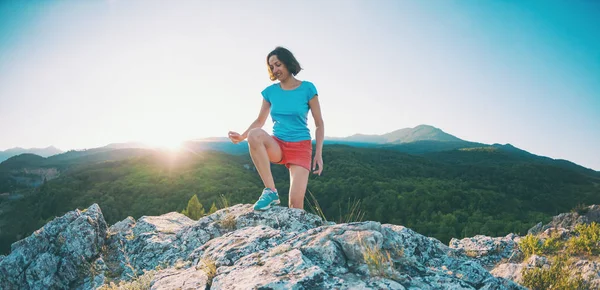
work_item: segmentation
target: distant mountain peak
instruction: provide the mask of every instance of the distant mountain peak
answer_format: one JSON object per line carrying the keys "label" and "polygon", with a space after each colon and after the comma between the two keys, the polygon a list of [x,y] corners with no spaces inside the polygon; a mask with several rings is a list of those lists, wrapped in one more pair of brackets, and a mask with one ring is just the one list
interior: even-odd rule
{"label": "distant mountain peak", "polygon": [[387,143],[407,143],[426,140],[433,141],[465,141],[445,132],[440,129],[430,125],[422,124],[412,128],[406,128],[397,130],[383,135],[387,140],[386,144]]}
{"label": "distant mountain peak", "polygon": [[361,142],[369,143],[390,144],[394,144],[407,143],[421,141],[440,141],[445,142],[449,141],[456,142],[456,141],[463,142],[467,142],[445,132],[440,129],[430,125],[425,124],[421,124],[413,128],[403,128],[382,135],[368,134],[362,134],[358,133],[348,137],[336,138],[329,137],[325,139],[342,141]]}
{"label": "distant mountain peak", "polygon": [[0,151],[0,162],[9,159],[10,157],[28,153],[38,155],[43,157],[47,157],[58,154],[62,153],[63,151],[53,146],[49,146],[45,148],[30,148],[26,149],[21,147],[16,147],[8,149],[4,151]]}
{"label": "distant mountain peak", "polygon": [[0,152],[18,151],[21,150],[29,151],[40,150],[61,150],[52,145],[49,146],[45,147],[31,147],[33,148],[16,147],[10,148]]}
{"label": "distant mountain peak", "polygon": [[441,130],[433,126],[425,124],[420,124],[413,128],[414,129],[436,129],[441,131]]}

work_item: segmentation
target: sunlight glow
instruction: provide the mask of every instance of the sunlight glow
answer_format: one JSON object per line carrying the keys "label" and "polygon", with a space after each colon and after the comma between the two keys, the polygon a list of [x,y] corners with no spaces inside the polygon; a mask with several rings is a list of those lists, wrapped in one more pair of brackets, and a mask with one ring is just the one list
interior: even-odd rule
{"label": "sunlight glow", "polygon": [[[256,119],[262,101],[261,90],[273,84],[267,76],[265,56],[278,45],[289,48],[303,67],[298,79],[312,81],[317,88],[327,137],[343,137],[355,134],[382,134],[423,124],[432,125],[462,139],[482,143],[509,143],[537,155],[566,159],[600,171],[600,156],[596,145],[600,142],[600,103],[599,65],[600,33],[597,1],[517,1],[481,1],[475,4],[464,1],[367,0],[335,1],[139,1],[108,0],[100,1],[6,1],[0,1],[0,137],[0,151],[15,147],[44,148],[52,145],[63,150],[94,148],[117,142],[144,142],[165,148],[178,148],[178,141],[209,137],[226,137],[229,130],[241,133]],[[270,133],[273,119],[269,117],[262,129]],[[309,126],[314,139],[316,129],[309,113]],[[305,19],[309,14],[311,21],[288,21],[292,19]],[[274,9],[287,13],[269,13]]]}
{"label": "sunlight glow", "polygon": [[144,143],[152,147],[171,150],[172,151],[179,151],[181,148],[182,142],[183,141],[170,138],[155,138],[151,139],[147,139]]}

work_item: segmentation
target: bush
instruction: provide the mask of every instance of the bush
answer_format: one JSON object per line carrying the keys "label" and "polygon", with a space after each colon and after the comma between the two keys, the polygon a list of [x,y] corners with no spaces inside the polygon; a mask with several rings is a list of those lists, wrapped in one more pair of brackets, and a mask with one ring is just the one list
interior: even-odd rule
{"label": "bush", "polygon": [[560,250],[564,247],[564,243],[561,239],[559,234],[551,234],[550,237],[545,240],[544,241],[542,247],[544,253],[547,254],[553,254]]}
{"label": "bush", "polygon": [[199,201],[197,195],[193,195],[188,202],[187,207],[187,208],[182,211],[182,215],[183,214],[187,216],[191,219],[194,220],[198,220],[205,215],[205,211],[203,206]]}
{"label": "bush", "polygon": [[577,255],[582,254],[594,255],[600,252],[600,225],[594,222],[588,225],[586,224],[580,224],[575,227],[576,236],[571,237],[567,242],[567,251],[568,253]]}
{"label": "bush", "polygon": [[134,279],[130,281],[126,282],[127,281],[122,281],[117,284],[113,282],[104,285],[97,289],[102,290],[143,290],[150,289],[151,283],[157,271],[153,270],[148,271],[144,271],[144,275],[134,277]]}
{"label": "bush", "polygon": [[542,254],[543,250],[542,244],[539,238],[536,236],[529,234],[523,238],[519,241],[519,247],[520,249],[523,253],[526,259],[532,255],[534,254],[538,255]]}
{"label": "bush", "polygon": [[564,255],[559,255],[554,260],[550,268],[524,268],[522,273],[523,275],[523,286],[527,287],[534,290],[557,289],[591,289],[588,283],[580,275],[576,275],[569,268],[566,262],[568,258]]}

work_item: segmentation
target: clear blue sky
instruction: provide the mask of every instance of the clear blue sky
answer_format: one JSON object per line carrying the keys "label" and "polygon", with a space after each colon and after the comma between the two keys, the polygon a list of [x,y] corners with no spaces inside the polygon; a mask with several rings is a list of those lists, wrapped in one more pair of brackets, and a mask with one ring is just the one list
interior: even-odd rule
{"label": "clear blue sky", "polygon": [[[192,138],[226,136],[228,130],[243,131],[257,115],[261,101],[260,91],[269,84],[265,61],[266,54],[278,44],[293,51],[305,69],[297,77],[314,82],[320,95],[327,136],[347,136],[355,133],[380,134],[421,124],[432,125],[463,139],[486,143],[509,143],[535,154],[569,160],[600,171],[600,1],[433,1],[355,1],[337,0],[309,1],[0,1],[0,150],[18,146],[27,148],[53,145],[63,150],[99,147],[113,142],[142,141],[157,144],[170,144]],[[264,128],[270,132],[270,121]]]}

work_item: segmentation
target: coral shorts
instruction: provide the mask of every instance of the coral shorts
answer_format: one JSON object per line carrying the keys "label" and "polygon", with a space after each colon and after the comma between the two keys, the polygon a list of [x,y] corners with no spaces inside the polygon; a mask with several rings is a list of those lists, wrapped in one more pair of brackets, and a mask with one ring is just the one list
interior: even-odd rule
{"label": "coral shorts", "polygon": [[306,140],[295,142],[289,142],[281,140],[274,136],[273,135],[274,140],[278,143],[281,149],[282,153],[282,159],[278,162],[273,162],[276,164],[283,164],[289,169],[292,164],[301,166],[305,168],[310,171],[312,152],[312,140]]}

